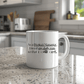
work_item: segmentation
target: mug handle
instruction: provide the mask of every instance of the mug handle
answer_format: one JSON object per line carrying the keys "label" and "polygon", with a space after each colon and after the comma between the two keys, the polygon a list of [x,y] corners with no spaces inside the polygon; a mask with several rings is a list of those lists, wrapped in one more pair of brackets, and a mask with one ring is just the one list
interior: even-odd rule
{"label": "mug handle", "polygon": [[62,38],[64,38],[65,42],[65,53],[61,56],[57,57],[60,59],[58,60],[61,60],[65,58],[69,55],[70,47],[70,43],[68,37],[65,35],[61,35],[60,33],[59,38],[59,39]]}

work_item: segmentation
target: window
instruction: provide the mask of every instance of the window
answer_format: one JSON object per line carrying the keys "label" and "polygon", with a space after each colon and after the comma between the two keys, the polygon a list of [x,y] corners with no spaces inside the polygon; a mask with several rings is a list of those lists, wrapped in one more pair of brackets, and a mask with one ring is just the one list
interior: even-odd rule
{"label": "window", "polygon": [[75,9],[74,7],[75,11],[76,12],[77,12],[79,16],[79,20],[84,20],[84,0],[75,0]]}

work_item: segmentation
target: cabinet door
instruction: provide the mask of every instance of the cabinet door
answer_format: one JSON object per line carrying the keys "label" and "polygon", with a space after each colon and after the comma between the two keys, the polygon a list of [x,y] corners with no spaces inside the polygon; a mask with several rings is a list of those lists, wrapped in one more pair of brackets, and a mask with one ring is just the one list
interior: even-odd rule
{"label": "cabinet door", "polygon": [[0,37],[0,48],[10,47],[9,46],[9,37],[2,36],[4,37]]}
{"label": "cabinet door", "polygon": [[9,4],[13,4],[22,3],[22,0],[7,0],[7,6]]}
{"label": "cabinet door", "polygon": [[0,6],[5,5],[7,4],[7,0],[0,0]]}
{"label": "cabinet door", "polygon": [[70,54],[79,55],[84,56],[84,49],[83,49],[71,48],[70,50]]}
{"label": "cabinet door", "polygon": [[11,36],[11,46],[15,46],[22,47],[26,47],[26,36],[20,37],[22,36]]}
{"label": "cabinet door", "polygon": [[80,55],[84,55],[84,40],[70,40],[70,54]]}
{"label": "cabinet door", "polygon": [[3,3],[2,4],[3,0],[0,0],[0,6],[4,4]]}

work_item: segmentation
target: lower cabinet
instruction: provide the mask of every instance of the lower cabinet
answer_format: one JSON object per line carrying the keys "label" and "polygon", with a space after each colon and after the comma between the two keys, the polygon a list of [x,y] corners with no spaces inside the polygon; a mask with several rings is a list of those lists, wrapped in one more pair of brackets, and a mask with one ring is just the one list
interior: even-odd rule
{"label": "lower cabinet", "polygon": [[[20,47],[26,47],[26,36],[11,36],[11,47],[17,46]],[[60,39],[59,44],[59,51],[60,53],[64,53],[65,49],[65,41],[62,39]]]}
{"label": "lower cabinet", "polygon": [[26,36],[11,36],[11,47],[17,46],[20,47],[26,47]]}
{"label": "lower cabinet", "polygon": [[[26,47],[26,36],[0,36],[0,48],[8,47],[12,46],[11,47],[17,46],[18,47]],[[72,40],[74,39],[69,39],[70,41],[70,54],[79,55],[84,55],[84,40],[74,40],[76,39]],[[65,41],[62,39],[60,39],[59,42],[59,51],[60,53],[64,53],[65,51]],[[10,40],[11,37],[11,42]],[[10,44],[11,44],[11,45],[10,46]]]}
{"label": "lower cabinet", "polygon": [[10,47],[10,38],[9,40],[10,36],[0,36],[0,48]]}
{"label": "lower cabinet", "polygon": [[[72,40],[74,39],[69,39],[70,43],[70,50],[69,54],[78,55],[83,55],[84,57],[84,40],[80,40],[76,39]],[[60,41],[59,42],[59,49],[60,53],[64,53],[65,49],[65,43],[63,39]]]}
{"label": "lower cabinet", "polygon": [[81,55],[83,55],[84,57],[84,40],[70,40],[70,45],[71,47],[70,54]]}

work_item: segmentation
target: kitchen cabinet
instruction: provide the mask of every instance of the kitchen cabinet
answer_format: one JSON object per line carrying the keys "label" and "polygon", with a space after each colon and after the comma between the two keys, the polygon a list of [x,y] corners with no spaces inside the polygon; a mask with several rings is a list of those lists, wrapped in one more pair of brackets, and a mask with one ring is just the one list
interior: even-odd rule
{"label": "kitchen cabinet", "polygon": [[22,3],[22,0],[7,0],[7,5],[14,4]]}
{"label": "kitchen cabinet", "polygon": [[0,5],[3,5],[3,0],[0,0]]}
{"label": "kitchen cabinet", "polygon": [[[22,47],[26,47],[26,36],[11,36],[11,47],[16,46]],[[60,40],[59,43],[59,51],[60,53],[64,53],[65,49],[65,41],[64,40]]]}
{"label": "kitchen cabinet", "polygon": [[8,36],[0,36],[0,48],[10,47],[10,37]]}
{"label": "kitchen cabinet", "polygon": [[71,45],[70,49],[71,47],[70,54],[83,55],[84,55],[84,40],[74,40],[70,39],[70,47]]}
{"label": "kitchen cabinet", "polygon": [[11,36],[11,47],[15,46],[22,47],[26,47],[26,36]]}
{"label": "kitchen cabinet", "polygon": [[7,0],[0,0],[0,6],[7,5]]}
{"label": "kitchen cabinet", "polygon": [[16,6],[14,7],[19,6],[32,5],[35,4],[41,4],[41,0],[0,0],[0,8],[9,7],[13,7]]}
{"label": "kitchen cabinet", "polygon": [[[74,39],[69,39],[70,43],[70,53],[69,51],[70,54],[79,55],[84,55],[84,40],[80,40],[76,39],[72,40]],[[64,53],[65,48],[65,44],[63,43],[65,43],[63,39],[61,39],[61,41],[59,43],[59,49],[60,53]]]}

